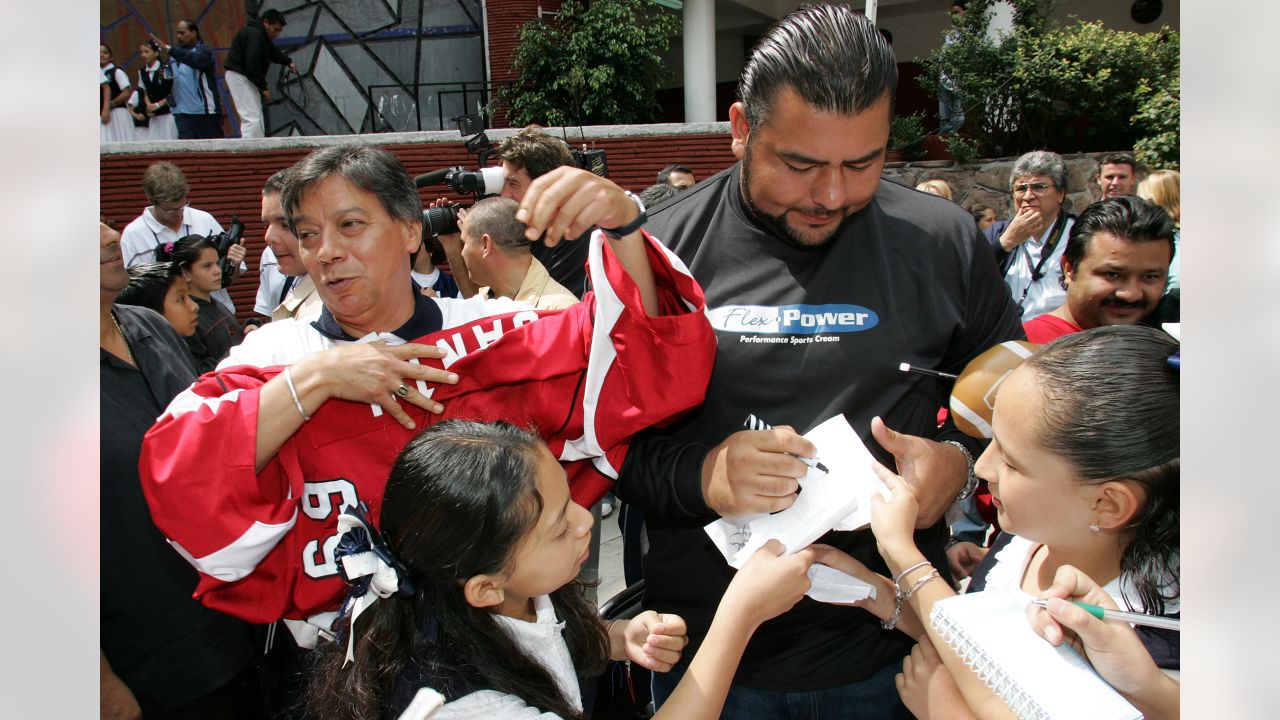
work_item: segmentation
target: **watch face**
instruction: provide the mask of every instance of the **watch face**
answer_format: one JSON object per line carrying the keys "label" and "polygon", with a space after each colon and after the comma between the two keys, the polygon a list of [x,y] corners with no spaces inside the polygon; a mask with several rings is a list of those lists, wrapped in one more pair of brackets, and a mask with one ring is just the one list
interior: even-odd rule
{"label": "watch face", "polygon": [[1135,0],[1131,7],[1131,17],[1136,23],[1143,24],[1147,24],[1155,21],[1161,15],[1163,8],[1163,4],[1162,0]]}

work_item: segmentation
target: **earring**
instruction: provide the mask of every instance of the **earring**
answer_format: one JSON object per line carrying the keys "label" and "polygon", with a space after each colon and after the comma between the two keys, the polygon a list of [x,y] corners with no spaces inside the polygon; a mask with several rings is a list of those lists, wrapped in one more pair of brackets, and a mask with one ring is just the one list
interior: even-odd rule
{"label": "earring", "polygon": [[1089,524],[1089,528],[1092,532],[1096,534],[1100,532],[1100,526],[1096,521]]}

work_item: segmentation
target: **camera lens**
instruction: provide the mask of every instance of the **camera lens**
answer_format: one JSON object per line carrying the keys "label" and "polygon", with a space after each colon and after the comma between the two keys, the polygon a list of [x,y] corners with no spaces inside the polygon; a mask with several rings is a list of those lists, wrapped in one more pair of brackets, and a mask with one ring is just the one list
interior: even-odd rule
{"label": "camera lens", "polygon": [[423,237],[453,234],[460,231],[457,208],[449,206],[428,208],[423,211]]}

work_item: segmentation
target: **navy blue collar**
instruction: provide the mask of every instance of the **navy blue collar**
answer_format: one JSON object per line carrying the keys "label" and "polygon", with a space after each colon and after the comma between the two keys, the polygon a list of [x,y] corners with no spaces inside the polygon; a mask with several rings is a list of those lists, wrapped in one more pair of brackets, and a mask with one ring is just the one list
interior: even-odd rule
{"label": "navy blue collar", "polygon": [[[420,287],[411,280],[412,291],[416,299],[413,315],[406,323],[390,332],[405,341],[411,341],[442,329],[443,319],[439,306],[433,299],[422,294]],[[328,308],[323,307],[320,317],[311,323],[312,327],[326,337],[340,341],[355,341],[359,339],[351,336],[343,330]]]}

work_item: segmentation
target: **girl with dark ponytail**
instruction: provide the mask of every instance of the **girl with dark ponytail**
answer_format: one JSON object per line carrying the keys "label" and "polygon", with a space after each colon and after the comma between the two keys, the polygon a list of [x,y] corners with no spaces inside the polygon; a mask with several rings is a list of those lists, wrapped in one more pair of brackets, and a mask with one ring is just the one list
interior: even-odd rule
{"label": "girl with dark ponytail", "polygon": [[[972,576],[967,592],[994,590],[1024,594],[1027,600],[1051,597],[1049,615],[1038,610],[1032,623],[1051,643],[1064,641],[1063,629],[1084,630],[1073,614],[1069,624],[1061,599],[1086,597],[1093,604],[1157,615],[1179,614],[1179,343],[1161,331],[1142,326],[1118,325],[1066,335],[1041,348],[1000,383],[995,404],[992,442],[974,466],[976,474],[988,481],[1003,532]],[[920,640],[907,665],[899,689],[909,709],[926,718],[925,679],[941,669],[954,704],[980,718],[1004,716],[1009,710],[921,619],[929,617],[934,603],[955,594],[914,545],[917,504],[911,488],[891,471],[879,466],[877,472],[893,493],[889,502],[873,496],[872,527],[883,557],[903,589],[917,589],[900,607],[899,627]],[[1178,683],[1159,670],[1179,668],[1178,633],[1142,628],[1136,633],[1125,624],[1100,622],[1075,635],[1101,675],[1149,718],[1177,717]],[[894,584],[834,549],[819,549],[818,561],[886,587],[867,608],[884,619],[895,615]]]}
{"label": "girl with dark ponytail", "polygon": [[176,241],[158,244],[155,251],[157,260],[171,262],[178,267],[189,286],[189,294],[198,306],[196,333],[185,338],[196,362],[198,373],[204,373],[213,370],[245,336],[237,319],[211,296],[221,288],[222,272],[218,249],[207,237],[199,235],[187,235]]}
{"label": "girl with dark ponytail", "polygon": [[[686,643],[683,619],[648,611],[631,620],[604,626],[575,579],[587,554],[593,516],[570,499],[564,471],[538,436],[509,424],[448,420],[423,430],[400,454],[387,482],[378,532],[357,511],[345,514],[335,557],[353,587],[337,623],[338,642],[321,644],[314,654],[314,673],[305,698],[305,717],[325,720],[397,718],[424,687],[439,692],[446,702],[432,719],[467,718],[583,717],[578,681],[600,673],[608,659],[629,659],[655,671],[670,670]],[[758,552],[734,580],[684,683],[658,717],[716,718],[747,639],[759,624],[791,607],[810,586],[805,575],[814,558],[810,549],[779,558],[780,547],[775,541]]]}

